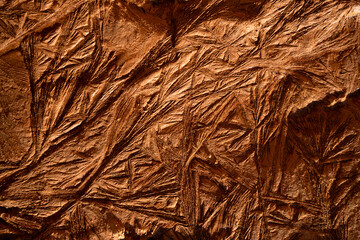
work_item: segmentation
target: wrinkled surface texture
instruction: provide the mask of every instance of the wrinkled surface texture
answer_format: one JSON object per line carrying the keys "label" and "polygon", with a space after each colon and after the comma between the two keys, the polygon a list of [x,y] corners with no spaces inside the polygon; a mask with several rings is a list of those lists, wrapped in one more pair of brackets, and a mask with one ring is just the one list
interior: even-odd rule
{"label": "wrinkled surface texture", "polygon": [[173,0],[0,0],[0,239],[251,239],[359,239],[360,233],[360,56],[360,1],[340,0]]}

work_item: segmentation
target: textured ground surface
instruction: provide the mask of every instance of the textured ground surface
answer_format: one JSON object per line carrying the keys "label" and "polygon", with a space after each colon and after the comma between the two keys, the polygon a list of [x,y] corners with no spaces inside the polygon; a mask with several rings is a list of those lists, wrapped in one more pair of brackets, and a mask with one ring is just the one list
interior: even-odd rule
{"label": "textured ground surface", "polygon": [[359,239],[360,229],[360,2],[340,0],[247,0],[157,0],[0,0],[0,239],[248,239],[252,240],[269,239]]}

